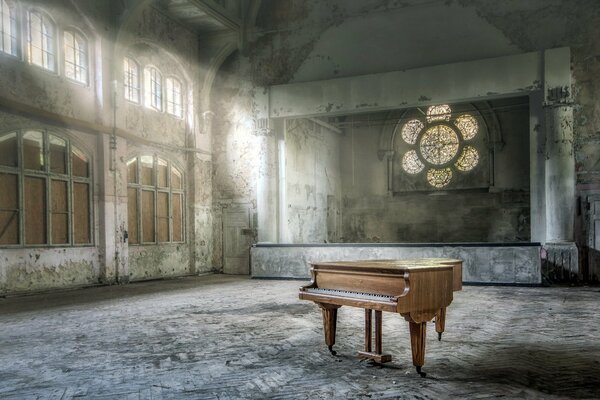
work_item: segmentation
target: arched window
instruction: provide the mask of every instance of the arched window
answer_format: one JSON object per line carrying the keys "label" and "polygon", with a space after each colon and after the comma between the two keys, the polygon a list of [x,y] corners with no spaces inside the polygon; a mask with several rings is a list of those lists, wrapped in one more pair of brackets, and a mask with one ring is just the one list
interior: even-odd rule
{"label": "arched window", "polygon": [[139,65],[132,59],[125,56],[123,64],[123,72],[124,74],[123,78],[124,82],[124,96],[126,100],[136,103],[140,103],[140,82]]}
{"label": "arched window", "polygon": [[15,56],[17,55],[17,32],[15,8],[11,3],[5,0],[0,0],[0,50],[1,52]]}
{"label": "arched window", "polygon": [[130,159],[127,164],[128,176],[128,222],[129,244],[138,244],[178,242],[184,242],[184,201],[183,176],[181,171],[169,161],[157,156],[143,155]]}
{"label": "arched window", "polygon": [[91,225],[91,215],[92,205],[90,158],[81,150],[64,137],[44,130],[23,130],[0,134],[0,223],[0,245],[27,245],[57,245],[61,246],[80,245],[88,245],[92,244]]}
{"label": "arched window", "polygon": [[173,77],[168,77],[166,80],[166,95],[167,113],[175,116],[179,118],[183,118],[183,105],[182,86],[179,80]]}
{"label": "arched window", "polygon": [[145,74],[144,78],[145,82],[144,88],[145,104],[146,107],[152,108],[158,111],[162,111],[163,109],[162,98],[163,100],[162,85],[162,77],[159,71],[154,67],[150,66],[145,68]]}
{"label": "arched window", "polygon": [[64,31],[64,45],[65,77],[84,84],[88,84],[88,48],[86,39],[79,33],[74,31]]}
{"label": "arched window", "polygon": [[55,29],[53,24],[47,16],[37,11],[30,11],[27,13],[28,43],[28,61],[45,69],[52,71],[56,71],[55,60]]}
{"label": "arched window", "polygon": [[402,154],[401,166],[405,173],[416,176],[424,171],[424,178],[431,187],[441,189],[449,185],[456,173],[466,173],[475,169],[478,165],[480,158],[479,150],[473,140],[478,136],[480,128],[477,120],[471,113],[461,113],[453,116],[451,106],[443,104],[429,107],[424,118],[414,118],[399,126],[402,139],[407,150]]}

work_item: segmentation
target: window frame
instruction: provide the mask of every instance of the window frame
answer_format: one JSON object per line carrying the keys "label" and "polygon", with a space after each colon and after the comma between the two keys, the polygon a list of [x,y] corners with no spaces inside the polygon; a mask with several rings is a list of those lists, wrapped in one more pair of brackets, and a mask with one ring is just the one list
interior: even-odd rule
{"label": "window frame", "polygon": [[[161,71],[153,65],[148,65],[144,67],[144,107],[160,112],[164,112],[164,80]],[[160,86],[160,90],[156,90],[157,82]],[[156,101],[160,99],[160,102]],[[157,76],[159,80],[156,79]]]}
{"label": "window frame", "polygon": [[[127,166],[131,162],[136,162],[136,170],[135,183],[131,182],[129,176],[127,176],[127,192],[129,197],[129,190],[134,189],[136,193],[136,219],[137,243],[132,243],[129,241],[128,245],[133,246],[162,245],[184,244],[187,242],[186,227],[186,200],[185,177],[183,170],[178,164],[169,158],[159,154],[142,153],[128,157]],[[153,203],[154,207],[153,212],[154,230],[153,241],[145,241],[143,237],[143,227],[142,192],[153,192]],[[159,241],[158,193],[168,193],[168,241]],[[181,241],[174,241],[174,223],[173,202],[174,194],[181,196]],[[142,157],[152,157],[152,184],[143,184],[141,179],[142,175],[141,161]],[[159,186],[158,175],[158,165],[159,159],[167,162],[167,187]],[[172,170],[174,169],[181,175],[181,188],[174,188],[172,184]],[[132,230],[128,225],[128,231]]]}
{"label": "window frame", "polygon": [[[48,14],[41,10],[36,8],[31,8],[26,10],[25,16],[27,41],[26,46],[27,44],[26,60],[28,64],[52,73],[59,74],[57,60],[59,55],[57,41],[57,28],[55,22]],[[42,65],[33,62],[32,23],[31,17],[33,13],[40,18],[42,41],[40,49],[42,60]],[[48,51],[44,46],[45,41],[43,39],[43,27],[50,28],[52,32],[51,40],[46,42],[52,46],[52,52]],[[52,56],[52,61],[50,67],[46,66],[45,57],[46,53]],[[47,25],[43,23],[47,21]]]}
{"label": "window frame", "polygon": [[[87,37],[78,29],[74,27],[69,27],[62,30],[62,57],[63,73],[64,77],[70,81],[87,87],[91,79],[90,74],[91,57],[89,49],[90,49],[90,42]],[[67,50],[66,35],[68,34],[72,35],[73,39],[73,45],[70,49],[73,53],[74,59],[73,64],[73,70],[76,78],[74,78],[67,76]],[[86,65],[83,66],[77,63],[77,54],[79,51],[79,55],[81,58],[81,51],[76,48],[77,41],[78,37],[84,46],[83,59]],[[83,69],[84,80],[77,79],[77,69]]]}
{"label": "window frame", "polygon": [[[134,58],[130,56],[125,56],[123,59],[123,98],[127,101],[131,103],[140,105],[142,101],[142,85],[143,75],[141,74],[141,70],[139,62]],[[137,85],[135,86],[129,85],[130,78],[131,74],[129,72],[131,68],[126,69],[125,65],[129,66],[132,65],[135,69],[135,75],[137,79]],[[136,99],[133,99],[128,95],[133,92],[137,93]]]}
{"label": "window frame", "polygon": [[[91,247],[95,246],[94,212],[93,201],[94,197],[93,190],[93,164],[91,155],[68,135],[54,130],[42,128],[25,128],[11,130],[0,133],[0,137],[6,134],[16,133],[17,141],[17,167],[0,165],[0,173],[4,173],[17,175],[18,193],[18,244],[0,244],[0,248],[52,248]],[[45,238],[45,243],[31,244],[26,243],[25,220],[25,178],[43,179],[45,193],[44,206],[45,228],[44,232]],[[67,183],[67,191],[66,195],[67,203],[66,209],[68,234],[66,243],[53,243],[52,218],[52,181],[63,181]],[[75,243],[74,224],[74,199],[73,188],[75,183],[80,183],[88,185],[88,231],[89,241],[85,243]],[[26,132],[38,132],[42,134],[43,142],[42,152],[44,159],[44,165],[41,171],[25,168],[23,137]],[[64,174],[51,171],[50,155],[50,136],[54,136],[66,142],[65,152],[66,156],[65,165],[66,170]],[[87,157],[88,163],[88,177],[73,176],[72,165],[72,155],[74,147]]]}
{"label": "window frame", "polygon": [[[166,77],[165,82],[165,90],[166,94],[165,99],[166,107],[166,113],[179,119],[183,119],[185,113],[184,102],[184,85],[181,79],[173,75]],[[179,104],[176,103],[172,97],[176,92],[173,90],[169,90],[169,85],[171,81],[171,85],[175,82],[179,87],[179,91],[178,95],[179,99]],[[169,112],[170,104],[173,109],[178,106],[180,111],[180,115],[174,112]]]}
{"label": "window frame", "polygon": [[[9,0],[1,0],[0,9],[0,55],[9,57],[20,58],[21,50],[21,39],[22,39],[18,5],[15,1]],[[9,14],[9,19],[14,25],[10,26],[11,31],[7,33],[4,29],[3,18],[4,4]],[[7,52],[4,48],[4,39],[6,33],[11,39],[11,46],[13,46],[13,52]]]}

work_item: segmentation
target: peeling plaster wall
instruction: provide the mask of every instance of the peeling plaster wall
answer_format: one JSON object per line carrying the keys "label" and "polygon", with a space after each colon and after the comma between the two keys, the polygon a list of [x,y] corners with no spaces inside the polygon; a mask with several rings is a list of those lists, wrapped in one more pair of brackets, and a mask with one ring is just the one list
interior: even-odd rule
{"label": "peeling plaster wall", "polygon": [[341,202],[340,157],[339,153],[340,141],[340,135],[307,119],[287,120],[285,138],[286,160],[286,199],[288,235],[288,242],[293,243],[323,243],[329,241],[335,241],[338,230],[336,223],[338,219],[329,217],[328,225],[328,217],[331,213],[335,213],[341,208],[337,205]]}

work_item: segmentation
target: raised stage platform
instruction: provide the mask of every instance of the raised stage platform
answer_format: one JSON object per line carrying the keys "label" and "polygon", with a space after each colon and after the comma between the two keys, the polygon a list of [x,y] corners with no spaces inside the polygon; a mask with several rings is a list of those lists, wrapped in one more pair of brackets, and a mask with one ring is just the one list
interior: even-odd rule
{"label": "raised stage platform", "polygon": [[310,278],[308,262],[315,261],[386,259],[419,258],[443,257],[448,258],[458,258],[463,260],[463,283],[517,284],[541,284],[541,276],[540,243],[438,243],[390,244],[375,243],[337,244],[281,244],[259,243],[251,247],[251,276],[257,278]]}

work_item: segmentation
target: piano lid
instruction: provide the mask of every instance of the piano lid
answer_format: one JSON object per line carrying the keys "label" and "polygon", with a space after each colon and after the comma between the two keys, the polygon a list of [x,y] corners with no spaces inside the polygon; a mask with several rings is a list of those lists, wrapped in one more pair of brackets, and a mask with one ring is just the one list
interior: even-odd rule
{"label": "piano lid", "polygon": [[400,273],[412,271],[427,270],[437,270],[452,269],[455,264],[463,262],[461,260],[436,258],[422,258],[420,259],[375,260],[358,260],[336,261],[314,262],[309,263],[317,270],[345,270],[382,271],[396,273]]}

